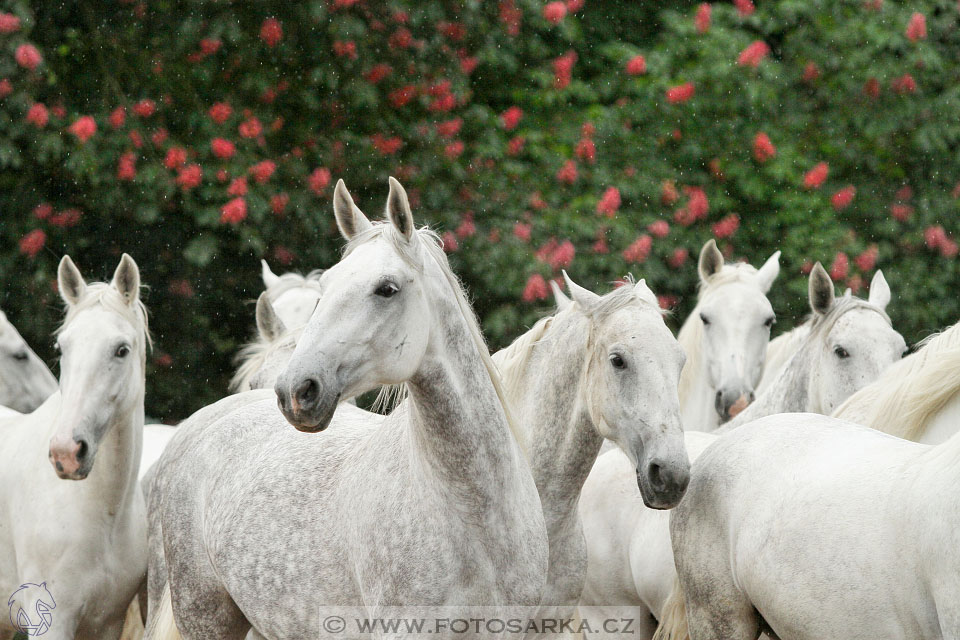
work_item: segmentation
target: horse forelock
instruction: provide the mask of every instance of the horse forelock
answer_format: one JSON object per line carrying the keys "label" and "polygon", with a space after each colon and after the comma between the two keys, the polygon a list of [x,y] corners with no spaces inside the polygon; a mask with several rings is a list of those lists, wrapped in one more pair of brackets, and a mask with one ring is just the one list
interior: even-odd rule
{"label": "horse forelock", "polygon": [[119,315],[128,321],[144,338],[141,348],[141,356],[145,356],[145,349],[153,347],[152,338],[150,334],[148,311],[139,296],[133,304],[129,304],[121,293],[114,287],[107,283],[97,282],[86,285],[80,298],[76,303],[67,305],[65,317],[59,328],[55,331],[55,335],[61,334],[82,312],[96,307],[100,307]]}

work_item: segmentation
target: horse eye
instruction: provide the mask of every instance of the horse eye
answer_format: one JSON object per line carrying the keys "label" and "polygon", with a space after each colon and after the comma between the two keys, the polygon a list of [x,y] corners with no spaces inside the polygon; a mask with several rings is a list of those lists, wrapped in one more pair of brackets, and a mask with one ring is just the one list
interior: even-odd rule
{"label": "horse eye", "polygon": [[775,317],[770,316],[772,317],[767,318],[764,323],[764,326],[768,328],[772,327],[773,324],[775,324]]}
{"label": "horse eye", "polygon": [[125,345],[121,345],[117,347],[114,355],[118,358],[123,358],[128,355],[130,350],[129,346]]}
{"label": "horse eye", "polygon": [[612,365],[616,369],[626,369],[626,364],[621,355],[614,353],[609,356],[609,359]]}
{"label": "horse eye", "polygon": [[392,282],[386,281],[379,285],[374,291],[375,295],[386,298],[390,298],[399,292],[399,287]]}
{"label": "horse eye", "polygon": [[703,314],[701,312],[700,317],[700,318],[702,322],[705,326],[709,325],[710,323],[709,319]]}
{"label": "horse eye", "polygon": [[850,356],[849,352],[841,346],[837,346],[834,350],[836,356],[841,359],[845,359]]}
{"label": "horse eye", "polygon": [[28,359],[28,355],[26,351],[20,351],[14,354],[13,353],[13,358],[18,361],[25,361]]}

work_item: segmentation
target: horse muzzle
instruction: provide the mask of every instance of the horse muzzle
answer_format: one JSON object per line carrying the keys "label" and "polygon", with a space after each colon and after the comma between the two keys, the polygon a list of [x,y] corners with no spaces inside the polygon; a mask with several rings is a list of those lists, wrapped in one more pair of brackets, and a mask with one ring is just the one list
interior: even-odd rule
{"label": "horse muzzle", "polygon": [[279,409],[289,423],[301,432],[316,433],[324,430],[330,423],[340,398],[340,393],[331,394],[317,378],[310,377],[297,381],[293,384],[289,384],[281,377],[275,387]]}
{"label": "horse muzzle", "polygon": [[55,471],[60,479],[71,480],[83,480],[88,476],[92,462],[92,458],[88,444],[84,439],[80,438],[56,435],[51,439],[48,457]]}

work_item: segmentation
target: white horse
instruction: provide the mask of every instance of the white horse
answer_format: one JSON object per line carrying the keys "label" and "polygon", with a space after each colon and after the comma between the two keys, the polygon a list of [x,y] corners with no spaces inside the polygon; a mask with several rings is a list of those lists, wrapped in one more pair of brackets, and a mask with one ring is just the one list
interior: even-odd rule
{"label": "white horse", "polygon": [[[151,525],[151,538],[162,535],[168,586],[162,594],[151,588],[150,633],[162,627],[171,602],[177,625],[186,638],[243,638],[253,626],[254,637],[299,638],[318,636],[322,605],[538,605],[547,571],[547,539],[537,488],[514,434],[498,377],[471,310],[434,233],[415,230],[405,191],[391,178],[386,223],[371,224],[354,204],[341,180],[333,192],[337,224],[350,243],[342,260],[323,275],[324,305],[316,310],[275,388],[283,416],[271,400],[250,404],[201,429],[180,429],[159,462],[149,499],[159,512],[159,532]],[[406,383],[410,398],[387,417],[375,416],[338,401],[384,384]]]}
{"label": "white horse", "polygon": [[[62,258],[58,274],[59,289],[67,307],[66,320],[57,335],[61,358],[60,390],[33,413],[0,423],[5,442],[0,455],[0,593],[14,593],[23,583],[44,584],[57,603],[46,636],[53,639],[118,638],[127,608],[146,570],[146,516],[137,478],[141,449],[146,351],[148,339],[146,311],[139,299],[140,274],[134,261],[124,253],[111,283],[86,284],[69,257]],[[11,632],[9,620],[0,615],[0,632]]]}
{"label": "white horse", "polygon": [[[698,458],[687,496],[673,512],[670,528],[680,583],[684,594],[689,635],[694,640],[753,640],[765,628],[784,640],[958,638],[960,634],[960,520],[955,491],[960,479],[960,434],[935,447],[908,442],[853,423],[811,414],[784,414],[757,420],[720,438]],[[663,637],[683,637],[683,623],[665,625]]]}
{"label": "white horse", "polygon": [[[727,431],[756,418],[788,411],[828,413],[845,398],[881,375],[882,371],[901,358],[905,345],[902,337],[893,329],[885,312],[891,293],[882,275],[875,276],[868,302],[848,295],[835,299],[834,286],[825,270],[818,263],[809,276],[809,298],[813,316],[807,324],[806,336],[775,382],[748,408],[717,431]],[[610,617],[628,607],[640,621],[636,628],[638,638],[652,638],[657,620],[663,618],[667,600],[676,578],[669,532],[669,514],[648,509],[631,485],[628,464],[621,451],[614,449],[599,458],[585,483],[580,505],[589,551],[588,575],[581,604],[597,607],[610,607]],[[694,461],[719,436],[688,431],[686,441],[689,457]]]}
{"label": "white horse", "polygon": [[679,391],[682,418],[685,429],[710,431],[752,402],[755,388],[763,369],[765,353],[775,316],[766,295],[779,272],[779,251],[775,252],[758,271],[747,263],[726,264],[713,239],[704,245],[699,258],[700,291],[697,305],[681,328],[677,338],[687,355],[687,362],[681,375]]}
{"label": "white horse", "polygon": [[577,605],[586,575],[586,546],[576,506],[581,489],[605,438],[618,443],[631,467],[631,482],[644,503],[658,509],[672,508],[679,500],[687,483],[689,467],[683,443],[676,390],[685,355],[664,322],[656,298],[644,282],[627,283],[602,297],[577,285],[563,273],[574,302],[566,305],[560,293],[561,310],[554,316],[545,317],[510,346],[494,355],[516,420],[522,427],[547,526],[550,556],[547,586],[541,602],[547,605]]}
{"label": "white horse", "polygon": [[5,407],[21,413],[32,412],[57,390],[57,380],[46,365],[27,344],[20,334],[4,313],[0,310],[0,407]]}
{"label": "white horse", "polygon": [[269,291],[265,291],[258,297],[255,314],[257,333],[257,339],[244,346],[237,356],[238,368],[229,385],[230,392],[238,392],[263,388],[272,388],[280,374],[284,369],[303,330],[302,324],[289,330],[271,301]]}
{"label": "white horse", "polygon": [[306,325],[317,304],[322,292],[319,280],[324,270],[313,270],[305,276],[292,272],[277,275],[270,268],[266,260],[261,260],[262,278],[268,298],[276,314],[285,326],[294,329]]}

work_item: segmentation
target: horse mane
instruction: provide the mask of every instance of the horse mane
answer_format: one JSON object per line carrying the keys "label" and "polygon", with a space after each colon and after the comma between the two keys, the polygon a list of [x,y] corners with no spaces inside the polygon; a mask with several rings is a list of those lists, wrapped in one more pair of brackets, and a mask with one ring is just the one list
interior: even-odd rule
{"label": "horse mane", "polygon": [[724,263],[720,271],[705,279],[701,279],[698,289],[698,300],[697,304],[681,327],[677,337],[679,343],[687,356],[687,360],[681,372],[678,390],[681,406],[690,392],[700,367],[703,326],[698,310],[705,299],[716,293],[718,289],[731,284],[741,283],[745,284],[754,282],[759,271],[747,262]]}
{"label": "horse mane", "polygon": [[275,352],[296,342],[302,333],[305,327],[300,327],[286,332],[272,340],[267,340],[258,335],[257,339],[244,345],[234,358],[234,362],[238,367],[228,386],[229,391],[233,393],[249,389],[251,380]]}
{"label": "horse mane", "polygon": [[145,368],[145,357],[146,347],[153,348],[152,338],[149,331],[148,311],[139,296],[133,305],[129,304],[118,290],[108,283],[97,282],[87,284],[84,288],[80,299],[74,304],[66,305],[65,319],[53,335],[60,335],[71,322],[82,312],[97,306],[101,306],[124,317],[133,326],[141,330],[145,339],[141,347],[141,358]]}
{"label": "horse mane", "polygon": [[[507,396],[503,388],[497,368],[491,357],[476,316],[466,297],[463,287],[458,277],[453,273],[442,247],[442,241],[439,235],[427,227],[423,227],[415,231],[409,239],[405,236],[391,222],[377,221],[364,231],[353,236],[344,248],[344,258],[359,246],[377,238],[384,238],[403,260],[419,272],[424,272],[426,258],[432,258],[440,270],[454,295],[456,304],[467,326],[468,331],[486,371],[505,416],[508,427],[520,447],[522,454],[526,457],[526,445],[522,433],[515,423]],[[396,392],[398,396],[406,393],[406,385],[402,385],[404,391]]]}
{"label": "horse mane", "polygon": [[847,312],[858,309],[869,310],[879,314],[892,326],[892,322],[885,311],[866,300],[849,295],[845,295],[835,299],[834,303],[825,315],[812,314],[805,323],[810,325],[810,333],[805,340],[809,340],[824,337],[830,333],[838,320]]}
{"label": "horse mane", "polygon": [[960,389],[960,322],[940,333],[931,335],[920,343],[921,348],[892,365],[874,382],[850,397],[832,413],[834,417],[855,420],[878,430],[909,440],[917,440],[922,436],[931,418],[945,406]]}
{"label": "horse mane", "polygon": [[316,290],[319,294],[321,292],[320,279],[325,270],[322,269],[315,269],[304,276],[295,272],[288,272],[278,276],[278,281],[265,289],[271,303],[275,302],[285,293],[291,290],[299,288],[307,288]]}

